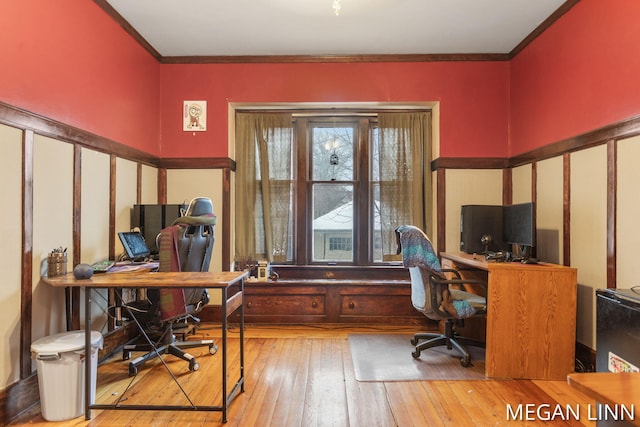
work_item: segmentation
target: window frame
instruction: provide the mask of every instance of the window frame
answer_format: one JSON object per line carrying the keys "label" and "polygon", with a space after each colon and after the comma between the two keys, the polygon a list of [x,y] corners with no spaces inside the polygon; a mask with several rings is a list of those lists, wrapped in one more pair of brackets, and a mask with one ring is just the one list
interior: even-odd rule
{"label": "window frame", "polygon": [[[393,262],[374,262],[373,257],[374,246],[372,229],[373,213],[371,209],[372,191],[371,181],[369,176],[371,150],[369,144],[373,128],[378,125],[375,115],[347,114],[337,117],[320,114],[293,118],[294,131],[294,148],[296,152],[297,164],[295,168],[296,193],[294,197],[293,212],[295,234],[292,239],[295,246],[293,265],[381,265],[396,264]],[[354,123],[354,178],[352,182],[354,189],[354,199],[353,238],[352,245],[354,257],[352,261],[313,261],[313,228],[311,223],[313,219],[312,184],[325,182],[312,180],[311,143],[313,125],[319,123],[327,124],[331,127],[347,123]],[[345,183],[350,181],[340,181]]]}

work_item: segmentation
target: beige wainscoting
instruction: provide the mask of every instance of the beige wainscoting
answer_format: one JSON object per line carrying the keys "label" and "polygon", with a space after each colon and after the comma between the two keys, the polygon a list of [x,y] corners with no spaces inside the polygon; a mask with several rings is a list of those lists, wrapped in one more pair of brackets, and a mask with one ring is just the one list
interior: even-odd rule
{"label": "beige wainscoting", "polygon": [[571,153],[571,177],[570,204],[571,266],[578,269],[578,302],[577,325],[577,340],[590,348],[595,348],[595,289],[606,287],[607,255],[607,151],[606,144]]}
{"label": "beige wainscoting", "polygon": [[[116,189],[115,200],[115,232],[126,231],[131,230],[131,210],[133,205],[137,203],[138,186],[137,181],[138,166],[136,162],[120,158],[117,158],[115,164]],[[115,256],[119,255],[124,251],[119,239],[115,238]],[[158,187],[154,182],[153,188],[154,190]]]}
{"label": "beige wainscoting", "polygon": [[[167,171],[167,203],[189,203],[194,197],[208,197],[212,200],[214,211],[217,216],[217,224],[222,224],[222,170],[198,169],[171,169]],[[210,267],[210,271],[222,271],[222,240],[218,234],[214,241],[214,245]],[[210,290],[211,304],[219,304],[221,300],[220,290]],[[215,229],[219,234],[220,227],[217,225]]]}
{"label": "beige wainscoting", "polygon": [[141,175],[141,183],[139,183],[141,191],[141,197],[140,204],[154,204],[158,203],[158,169],[155,167],[143,165],[141,167],[142,170]]}
{"label": "beige wainscoting", "polygon": [[2,154],[0,158],[0,178],[3,182],[0,186],[0,198],[2,202],[2,211],[0,225],[0,235],[2,239],[0,246],[0,259],[2,259],[2,284],[0,288],[0,337],[3,343],[0,353],[0,390],[20,379],[20,359],[12,355],[20,354],[20,343],[21,333],[20,323],[22,259],[21,261],[22,234],[22,131],[0,124],[0,140],[2,144]]}
{"label": "beige wainscoting", "polygon": [[638,276],[637,261],[640,250],[640,199],[639,195],[640,175],[639,161],[640,157],[640,136],[622,140],[618,142],[617,162],[617,231],[616,235],[617,247],[617,262],[616,266],[617,276],[617,288],[626,289],[640,285],[640,280]]}
{"label": "beige wainscoting", "polygon": [[478,204],[501,205],[503,188],[502,183],[503,170],[491,169],[484,169],[480,170],[446,170],[446,251],[459,251],[460,243],[460,221],[461,205]]}
{"label": "beige wainscoting", "polygon": [[[47,272],[47,255],[55,248],[61,247],[66,248],[70,259],[73,252],[73,231],[74,145],[39,135],[34,136],[33,175],[33,266],[32,277],[33,283],[32,340],[63,331],[66,329],[64,310],[65,304],[63,289],[54,289],[40,280],[41,276]],[[72,262],[69,258],[68,268]]]}
{"label": "beige wainscoting", "polygon": [[531,202],[532,200],[532,168],[531,164],[526,164],[512,169],[512,204]]}
{"label": "beige wainscoting", "polygon": [[536,219],[538,232],[536,252],[539,259],[543,261],[563,265],[563,226],[564,222],[563,206],[564,202],[563,169],[563,156],[557,156],[552,158],[541,161],[536,164],[536,174],[537,178],[536,191]]}

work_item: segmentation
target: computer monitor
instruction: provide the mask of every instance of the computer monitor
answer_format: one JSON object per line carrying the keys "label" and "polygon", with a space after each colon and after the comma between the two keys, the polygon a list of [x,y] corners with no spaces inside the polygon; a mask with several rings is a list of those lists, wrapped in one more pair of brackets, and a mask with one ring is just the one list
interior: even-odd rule
{"label": "computer monitor", "polygon": [[147,257],[150,255],[150,251],[146,243],[144,238],[140,232],[119,232],[118,235],[127,255],[128,258],[133,261],[142,259]]}
{"label": "computer monitor", "polygon": [[514,245],[517,250],[523,250],[527,255],[536,244],[536,226],[535,203],[532,202],[509,205],[503,206],[503,239],[505,243]]}
{"label": "computer monitor", "polygon": [[135,204],[131,211],[131,229],[139,229],[146,241],[152,255],[158,255],[159,249],[156,245],[156,239],[161,230],[173,224],[174,220],[184,215],[188,207],[188,204]]}
{"label": "computer monitor", "polygon": [[[503,241],[503,206],[499,205],[461,205],[460,228],[460,250],[467,253],[482,253],[500,251],[505,248]],[[490,238],[488,242],[483,243],[483,235]]]}

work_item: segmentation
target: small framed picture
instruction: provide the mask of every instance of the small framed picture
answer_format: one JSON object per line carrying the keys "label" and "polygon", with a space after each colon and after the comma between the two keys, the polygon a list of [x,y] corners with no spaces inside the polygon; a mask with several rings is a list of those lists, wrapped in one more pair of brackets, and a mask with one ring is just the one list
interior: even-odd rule
{"label": "small framed picture", "polygon": [[183,104],[183,131],[206,131],[206,124],[207,114],[206,101],[199,101],[185,100]]}

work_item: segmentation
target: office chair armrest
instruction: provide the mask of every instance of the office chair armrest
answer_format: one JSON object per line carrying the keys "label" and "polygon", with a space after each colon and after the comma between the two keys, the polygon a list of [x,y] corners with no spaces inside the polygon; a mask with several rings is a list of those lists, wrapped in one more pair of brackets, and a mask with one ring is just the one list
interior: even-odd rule
{"label": "office chair armrest", "polygon": [[480,286],[486,294],[487,290],[487,285],[485,281],[474,279],[439,279],[434,277],[433,280],[436,283],[442,285],[463,285],[467,284]]}
{"label": "office chair armrest", "polygon": [[456,276],[457,279],[462,279],[462,278],[458,270],[454,269],[446,268],[442,268],[441,271],[443,273],[450,273]]}

